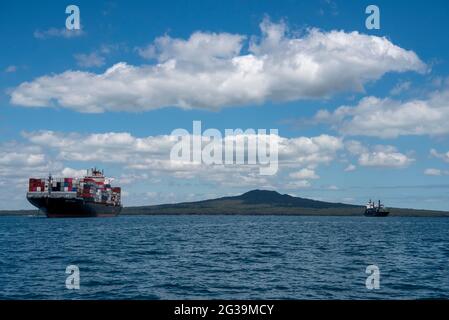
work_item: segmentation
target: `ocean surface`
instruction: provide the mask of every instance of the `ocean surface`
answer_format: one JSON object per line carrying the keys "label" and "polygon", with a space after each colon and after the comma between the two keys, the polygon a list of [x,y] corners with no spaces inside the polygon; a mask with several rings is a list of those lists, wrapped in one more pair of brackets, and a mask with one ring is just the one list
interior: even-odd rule
{"label": "ocean surface", "polygon": [[[0,299],[408,299],[449,298],[449,218],[397,218],[269,216],[121,216],[116,218],[52,219],[41,217],[0,217]],[[80,272],[80,290],[68,290],[65,283],[68,276],[65,272],[68,265],[78,265]],[[369,275],[365,273],[367,265],[377,265],[380,271],[380,288],[369,290],[364,283]]]}

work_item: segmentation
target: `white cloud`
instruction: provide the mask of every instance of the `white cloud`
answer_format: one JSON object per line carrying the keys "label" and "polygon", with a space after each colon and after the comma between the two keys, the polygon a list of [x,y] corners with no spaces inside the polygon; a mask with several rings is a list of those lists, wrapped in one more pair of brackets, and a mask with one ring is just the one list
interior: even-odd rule
{"label": "white cloud", "polygon": [[148,59],[152,58],[156,59],[160,62],[165,62],[174,59],[180,62],[186,62],[190,63],[195,62],[201,65],[208,64],[214,62],[220,62],[220,59],[231,59],[240,53],[246,36],[236,34],[222,33],[219,34],[215,33],[195,32],[190,36],[188,40],[178,39],[174,39],[166,35],[155,39],[154,43],[144,48],[138,48],[138,53],[143,57]]}
{"label": "white cloud", "polygon": [[61,173],[60,175],[64,177],[72,177],[77,178],[84,177],[87,173],[87,171],[83,169],[79,170],[67,167],[66,167],[59,173]]}
{"label": "white cloud", "polygon": [[426,99],[417,99],[406,101],[395,100],[390,98],[365,97],[355,106],[342,106],[338,108],[333,112],[322,110],[315,115],[315,119],[319,122],[330,122],[336,130],[342,134],[347,135],[374,136],[374,137],[393,138],[404,135],[441,135],[449,133],[449,88],[431,93]]}
{"label": "white cloud", "polygon": [[349,152],[350,154],[355,155],[360,155],[360,154],[368,152],[368,148],[361,143],[360,141],[352,140],[347,140],[349,141],[345,141],[345,147]]}
{"label": "white cloud", "polygon": [[[51,155],[51,159],[60,163],[75,163],[78,168],[93,164],[101,166],[119,165],[123,174],[115,181],[122,185],[130,186],[130,182],[141,181],[151,184],[163,185],[172,179],[173,183],[197,182],[203,185],[209,183],[217,187],[245,189],[259,188],[278,189],[300,189],[312,187],[311,181],[319,178],[315,171],[319,166],[328,164],[335,160],[339,151],[343,151],[344,145],[340,138],[327,135],[322,135],[314,137],[297,137],[291,138],[277,137],[279,149],[279,170],[286,173],[274,176],[260,176],[259,167],[252,165],[216,165],[196,164],[170,161],[169,156],[171,148],[177,141],[176,137],[172,137],[168,135],[141,137],[136,137],[126,132],[115,132],[96,134],[65,133],[49,131],[23,132],[23,137],[32,145],[45,151],[46,155]],[[62,175],[72,175],[76,173],[73,169],[65,166],[59,169]],[[238,134],[234,139],[242,139]],[[297,174],[290,175],[291,171]]]}
{"label": "white cloud", "polygon": [[425,169],[424,173],[425,175],[434,176],[445,176],[449,175],[449,170],[444,170],[432,168],[427,168],[429,169]]}
{"label": "white cloud", "polygon": [[[51,131],[39,131],[35,132],[24,132],[23,136],[31,143],[40,147],[53,149],[57,151],[57,159],[68,161],[96,161],[108,163],[121,163],[133,168],[143,170],[152,169],[174,171],[185,171],[190,172],[196,168],[195,164],[170,161],[169,157],[172,146],[178,141],[176,136],[167,135],[151,136],[139,138],[125,132],[115,132],[83,135],[76,133],[62,133]],[[344,148],[343,142],[339,138],[327,135],[321,135],[314,137],[302,137],[288,138],[277,136],[279,153],[279,161],[288,167],[304,167],[313,168],[320,164],[330,163],[335,157],[338,151]],[[242,139],[243,135],[237,134],[233,139]],[[197,169],[204,169],[200,165]],[[226,139],[231,138],[226,135]]]}
{"label": "white cloud", "polygon": [[11,166],[16,167],[25,166],[36,166],[45,164],[46,161],[45,154],[43,154],[40,148],[26,147],[18,147],[18,144],[14,143],[8,144],[2,144],[0,147],[0,164],[2,167]]}
{"label": "white cloud", "polygon": [[315,179],[319,179],[319,177],[315,172],[314,170],[306,168],[304,168],[300,170],[295,172],[290,173],[289,176],[294,179],[303,180]]}
{"label": "white cloud", "polygon": [[425,169],[424,173],[425,175],[436,176],[440,176],[442,173],[443,172],[439,169],[429,168],[427,169]]}
{"label": "white cloud", "polygon": [[349,164],[344,170],[346,172],[350,172],[355,171],[357,167],[353,164]]}
{"label": "white cloud", "polygon": [[393,89],[391,89],[390,94],[393,95],[398,95],[410,89],[411,85],[411,82],[409,81],[401,81],[397,83]]}
{"label": "white cloud", "polygon": [[35,30],[34,33],[34,37],[37,39],[46,39],[54,37],[71,38],[78,37],[84,35],[84,31],[82,29],[76,30],[68,30],[67,28],[63,28],[59,29],[54,27],[44,30]]}
{"label": "white cloud", "polygon": [[[57,158],[61,160],[74,161],[96,161],[108,163],[125,163],[130,166],[137,163],[145,163],[150,160],[159,161],[168,161],[171,147],[178,139],[168,135],[156,136],[151,136],[144,138],[137,138],[126,132],[112,132],[108,133],[83,135],[76,133],[70,133],[66,134],[50,131],[41,131],[37,132],[24,132],[23,135],[32,143],[44,147],[55,148],[58,152]],[[152,164],[157,165],[157,163]]]}
{"label": "white cloud", "polygon": [[6,67],[4,71],[6,73],[13,73],[17,71],[17,66],[13,65],[9,65],[11,66]]}
{"label": "white cloud", "polygon": [[89,54],[75,54],[74,57],[80,67],[100,67],[104,65],[105,63],[105,58],[97,53],[93,52]]}
{"label": "white cloud", "polygon": [[241,35],[196,32],[187,40],[172,38],[168,36],[157,38],[154,43],[138,51],[142,56],[155,58],[158,62],[152,65],[133,66],[123,62],[116,64],[100,74],[70,70],[59,74],[42,76],[32,81],[22,83],[11,92],[11,103],[29,107],[45,107],[58,106],[84,112],[127,111],[142,111],[171,106],[185,108],[215,109],[228,106],[258,104],[267,101],[288,101],[313,98],[325,98],[342,91],[362,91],[365,83],[377,80],[388,72],[423,71],[427,68],[414,52],[400,48],[385,38],[361,34],[357,32],[332,31],[328,32],[312,29],[300,37],[291,36],[284,23],[275,24],[266,19],[260,24],[262,35],[257,41],[252,36],[247,53],[242,52],[246,37]]}
{"label": "white cloud", "polygon": [[294,180],[282,185],[283,188],[288,189],[300,189],[309,188],[311,187],[311,183],[307,180]]}
{"label": "white cloud", "polygon": [[335,157],[337,152],[343,149],[344,145],[342,140],[340,138],[324,134],[319,136],[311,137],[281,138],[279,142],[279,159],[287,165],[295,167],[299,166],[312,168],[317,165],[331,162]]}
{"label": "white cloud", "polygon": [[[358,157],[358,165],[365,167],[374,167],[397,168],[403,168],[408,166],[416,160],[407,155],[399,152],[397,150],[394,146],[386,145],[377,145],[373,147],[368,147],[363,145],[358,141],[351,140],[346,142],[345,146],[349,153]],[[355,169],[351,165],[344,171],[352,171],[347,169]]]}
{"label": "white cloud", "polygon": [[[39,131],[35,132],[24,132],[23,137],[32,145],[42,149],[56,161],[63,163],[68,161],[82,167],[84,163],[119,165],[127,174],[117,180],[124,185],[134,181],[174,178],[177,181],[197,180],[212,183],[217,186],[241,188],[305,188],[311,185],[309,180],[319,179],[314,170],[319,166],[328,164],[336,158],[338,152],[343,150],[344,144],[339,138],[327,135],[312,137],[306,137],[286,138],[277,136],[279,151],[279,166],[280,170],[286,171],[286,175],[274,176],[261,176],[257,165],[218,165],[194,164],[190,162],[170,161],[169,157],[172,146],[178,141],[176,137],[168,135],[137,137],[125,132],[115,132],[96,134],[62,133],[50,131]],[[65,173],[73,173],[70,168],[65,168]],[[241,139],[241,135],[236,135],[234,139]],[[290,171],[297,173],[289,176]]]}
{"label": "white cloud", "polygon": [[38,178],[47,176],[49,172],[57,172],[62,169],[62,164],[52,159],[45,152],[41,147],[12,141],[8,142],[0,143],[0,186],[2,186],[2,192],[0,192],[0,208],[5,209],[18,209],[24,207],[25,196],[28,186],[28,179],[31,177],[36,177]]}
{"label": "white cloud", "polygon": [[443,160],[445,162],[449,163],[449,151],[445,153],[441,153],[434,149],[431,149],[430,152],[431,156],[432,156],[439,159]]}
{"label": "white cloud", "polygon": [[389,152],[377,151],[379,152],[366,153],[362,154],[359,159],[359,164],[363,166],[374,167],[396,167],[400,168],[408,166],[414,160],[403,154],[398,152]]}
{"label": "white cloud", "polygon": [[113,54],[119,51],[128,51],[127,46],[121,43],[113,44],[109,44],[105,43],[107,44],[102,44],[95,50],[90,53],[79,53],[74,55],[74,57],[78,65],[78,66],[87,68],[94,67],[100,67],[106,64],[106,56]]}

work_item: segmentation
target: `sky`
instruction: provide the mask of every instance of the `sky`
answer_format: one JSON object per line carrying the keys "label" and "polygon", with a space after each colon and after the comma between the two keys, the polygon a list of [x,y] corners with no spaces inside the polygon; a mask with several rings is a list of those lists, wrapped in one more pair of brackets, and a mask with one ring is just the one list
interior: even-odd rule
{"label": "sky", "polygon": [[[0,209],[31,209],[25,198],[29,177],[80,175],[87,167],[100,167],[123,189],[123,204],[127,206],[192,201],[242,193],[254,189],[266,189],[319,200],[364,204],[370,199],[381,199],[387,206],[449,210],[449,37],[449,3],[445,1],[352,1],[323,0],[308,1],[246,1],[8,1],[0,2],[0,29],[2,41],[0,74]],[[231,129],[278,129],[279,169],[273,176],[260,175],[258,168],[247,165],[198,165],[173,163],[169,157],[174,141],[171,132],[179,127],[192,133],[193,121],[201,121],[202,128]],[[80,11],[81,30],[66,30],[66,6],[76,4]],[[367,29],[365,8],[373,3],[380,9],[380,29]]]}

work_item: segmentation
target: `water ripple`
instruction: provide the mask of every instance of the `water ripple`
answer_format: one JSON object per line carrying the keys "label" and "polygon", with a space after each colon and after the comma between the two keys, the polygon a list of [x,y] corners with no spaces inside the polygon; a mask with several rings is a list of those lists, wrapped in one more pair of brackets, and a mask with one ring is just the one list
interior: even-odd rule
{"label": "water ripple", "polygon": [[[446,269],[449,258],[449,218],[399,218],[373,219],[358,217],[223,216],[148,216],[138,217],[123,216],[113,219],[51,219],[31,217],[0,217],[0,299],[310,299],[432,299],[449,297],[449,274]],[[371,264],[379,266],[381,273],[381,289],[370,291],[365,288],[365,267]],[[81,273],[81,290],[67,290],[65,268],[71,264],[78,265]]]}

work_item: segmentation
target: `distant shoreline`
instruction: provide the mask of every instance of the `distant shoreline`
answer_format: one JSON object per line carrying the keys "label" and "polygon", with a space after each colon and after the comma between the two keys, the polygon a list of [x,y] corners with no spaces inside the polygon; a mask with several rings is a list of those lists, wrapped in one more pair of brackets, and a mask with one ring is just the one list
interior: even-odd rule
{"label": "distant shoreline", "polygon": [[[183,215],[198,216],[304,216],[311,217],[315,216],[354,217],[359,216],[363,217],[363,213],[361,210],[359,213],[349,212],[346,213],[342,212],[333,213],[325,212],[318,212],[288,213],[271,213],[267,212],[259,213],[222,213],[224,212],[216,213],[202,213],[194,212],[190,213],[186,212],[164,212],[156,213],[158,212],[138,213],[126,212],[126,209],[132,209],[135,207],[127,207],[129,208],[124,208],[125,212],[121,213],[120,216],[179,216]],[[389,216],[392,217],[449,217],[449,212],[445,211],[412,209],[390,208],[391,212]],[[38,210],[0,210],[0,217],[36,216],[38,214]],[[39,213],[39,216],[44,216],[44,213]]]}
{"label": "distant shoreline", "polygon": [[[266,215],[289,216],[363,216],[365,208],[365,206],[340,203],[327,202],[281,194],[275,191],[267,190],[252,190],[240,195],[199,201],[157,205],[124,207],[120,215],[253,215],[262,216]],[[391,216],[418,217],[449,217],[449,211],[400,208],[388,208]],[[0,210],[0,216],[19,216],[36,215],[39,210]]]}

